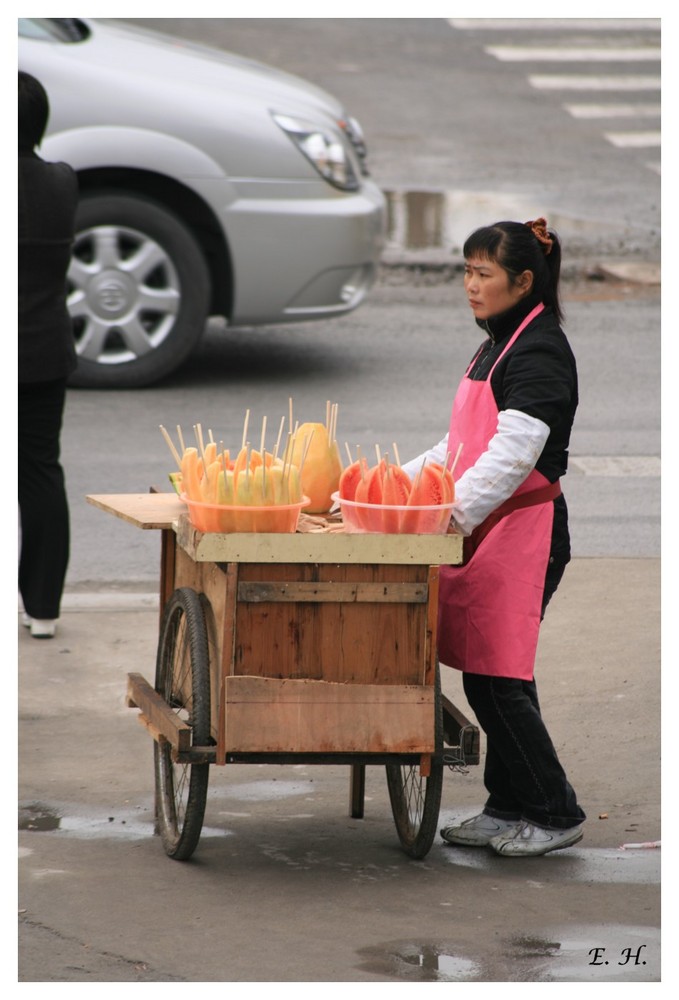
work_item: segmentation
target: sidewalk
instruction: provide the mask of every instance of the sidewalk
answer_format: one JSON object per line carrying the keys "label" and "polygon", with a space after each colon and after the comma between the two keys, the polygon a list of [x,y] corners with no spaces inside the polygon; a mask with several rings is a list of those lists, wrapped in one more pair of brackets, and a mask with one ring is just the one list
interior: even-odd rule
{"label": "sidewalk", "polygon": [[[243,765],[211,769],[207,814],[199,847],[190,863],[171,862],[152,833],[152,740],[124,703],[126,673],[137,670],[152,681],[158,621],[153,595],[90,594],[68,596],[56,639],[38,642],[18,625],[20,670],[20,981],[420,982],[425,981],[659,981],[659,850],[619,847],[660,840],[659,560],[581,559],[572,563],[544,622],[537,673],[544,715],[588,818],[584,841],[571,850],[521,862],[436,843],[423,863],[410,861],[399,849],[382,768],[367,768],[365,819],[355,821],[348,816],[348,768],[338,767]],[[481,767],[470,767],[467,775],[446,771],[440,824],[476,812],[484,801]],[[445,669],[444,691],[468,712],[457,674]],[[644,956],[645,965],[611,960],[627,947]],[[607,947],[610,964],[591,965],[591,948]]]}

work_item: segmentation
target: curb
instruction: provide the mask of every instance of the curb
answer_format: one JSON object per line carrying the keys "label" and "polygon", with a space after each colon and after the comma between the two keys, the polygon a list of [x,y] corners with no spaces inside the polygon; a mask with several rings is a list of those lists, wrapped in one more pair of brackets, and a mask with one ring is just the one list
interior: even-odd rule
{"label": "curb", "polygon": [[[597,281],[609,280],[647,286],[661,286],[661,263],[637,259],[627,260],[611,259],[603,261],[576,261],[562,266],[561,275],[562,281],[576,281],[580,280]],[[464,268],[464,260],[461,256],[427,252],[400,253],[386,251],[380,261],[380,270],[384,276],[401,272],[417,275],[424,275],[445,280],[461,274]]]}
{"label": "curb", "polygon": [[[90,612],[138,612],[159,611],[159,593],[146,592],[92,591],[87,593],[67,592],[62,596],[61,605],[61,615],[73,613]],[[20,600],[17,613],[21,614],[23,609]]]}

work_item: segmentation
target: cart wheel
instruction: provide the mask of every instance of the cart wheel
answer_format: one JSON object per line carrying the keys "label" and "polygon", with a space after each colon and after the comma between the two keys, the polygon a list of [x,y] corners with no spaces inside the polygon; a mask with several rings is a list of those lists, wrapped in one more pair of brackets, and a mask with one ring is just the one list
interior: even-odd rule
{"label": "cart wheel", "polygon": [[411,857],[417,859],[424,858],[432,846],[438,825],[443,779],[443,723],[439,668],[437,664],[435,683],[435,753],[432,757],[430,774],[427,778],[421,776],[419,765],[386,764],[387,781],[392,810],[400,842],[405,852]]}
{"label": "cart wheel", "polygon": [[[173,593],[164,610],[156,667],[156,690],[183,721],[192,727],[192,746],[206,746],[210,741],[210,696],[208,643],[204,611],[198,594],[190,588],[180,588]],[[207,795],[209,764],[177,764],[172,761],[170,744],[166,741],[155,741],[154,748],[157,824],[166,854],[177,860],[187,860],[197,847],[202,827]]]}

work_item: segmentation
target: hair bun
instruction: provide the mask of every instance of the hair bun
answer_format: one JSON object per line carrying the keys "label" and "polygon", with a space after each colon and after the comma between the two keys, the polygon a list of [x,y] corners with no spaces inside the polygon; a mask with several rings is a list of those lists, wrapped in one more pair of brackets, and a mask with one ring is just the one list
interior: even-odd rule
{"label": "hair bun", "polygon": [[548,255],[552,252],[553,240],[547,229],[547,222],[545,218],[541,217],[537,219],[524,223],[532,232],[538,241],[542,244],[544,254]]}

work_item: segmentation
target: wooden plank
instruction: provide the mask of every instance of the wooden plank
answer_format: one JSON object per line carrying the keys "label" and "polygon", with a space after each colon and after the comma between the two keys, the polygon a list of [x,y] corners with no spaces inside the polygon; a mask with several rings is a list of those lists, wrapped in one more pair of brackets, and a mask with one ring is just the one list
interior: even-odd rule
{"label": "wooden plank", "polygon": [[[238,603],[236,611],[236,642],[234,656],[235,674],[299,679],[306,678],[344,683],[422,684],[425,677],[428,603],[367,603],[349,602]],[[276,582],[284,583],[389,584],[396,579],[405,584],[427,586],[429,567],[417,565],[402,566],[343,564],[240,564],[239,583]]]}
{"label": "wooden plank", "polygon": [[438,596],[439,592],[439,566],[430,566],[428,573],[428,582],[429,600],[427,608],[427,620],[425,654],[425,673],[422,681],[432,687],[435,683],[436,669],[438,664],[437,649]]}
{"label": "wooden plank", "polygon": [[172,528],[175,521],[186,512],[186,506],[175,493],[145,493],[138,494],[88,495],[86,499],[88,503],[137,527],[147,530]]}
{"label": "wooden plank", "polygon": [[434,749],[434,693],[432,688],[415,685],[358,685],[309,680],[296,680],[232,675],[225,680],[226,709],[225,732],[226,752],[345,752],[432,753]]}
{"label": "wooden plank", "polygon": [[147,530],[172,528],[176,531],[179,543],[197,562],[349,562],[407,564],[456,565],[462,562],[462,536],[453,534],[441,535],[354,534],[342,532],[300,532],[288,534],[241,534],[203,533],[194,528],[189,521],[185,505],[175,493],[153,493],[86,495],[88,503],[137,527]]}
{"label": "wooden plank", "polygon": [[178,543],[196,561],[274,563],[358,563],[403,565],[408,564],[431,565],[456,565],[462,563],[462,536],[452,534],[442,535],[352,534],[341,532],[300,532],[292,534],[241,534],[201,533],[191,525],[186,515],[181,515],[176,525]]}
{"label": "wooden plank", "polygon": [[128,707],[135,707],[140,709],[150,728],[167,739],[173,747],[180,751],[189,750],[191,743],[191,727],[185,724],[148,682],[143,676],[137,673],[129,673],[126,698]]}
{"label": "wooden plank", "polygon": [[228,677],[233,675],[235,670],[236,638],[238,580],[239,566],[234,563],[229,563],[226,568],[226,577],[224,595],[224,609],[222,617],[221,655],[219,663],[219,714],[217,748],[217,764],[225,764],[226,746],[225,736],[226,732],[226,682]]}
{"label": "wooden plank", "polygon": [[238,587],[238,601],[257,603],[270,602],[327,602],[390,603],[426,603],[428,595],[427,584],[393,583],[368,583],[306,582],[282,583],[267,581],[254,583],[241,582]]}

